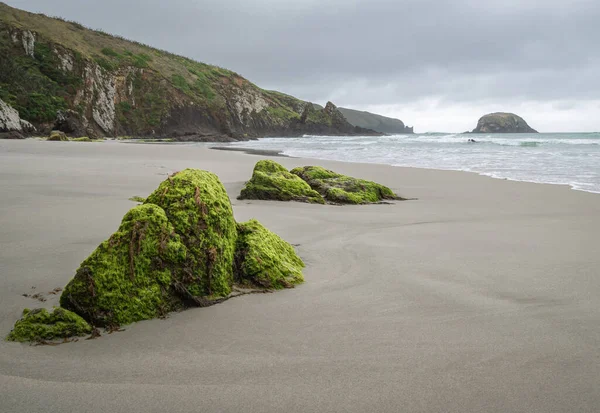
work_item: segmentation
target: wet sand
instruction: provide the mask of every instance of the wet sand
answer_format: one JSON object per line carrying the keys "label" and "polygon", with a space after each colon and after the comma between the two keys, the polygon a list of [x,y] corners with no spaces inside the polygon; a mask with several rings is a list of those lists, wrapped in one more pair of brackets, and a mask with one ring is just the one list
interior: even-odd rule
{"label": "wet sand", "polygon": [[419,199],[386,205],[338,207],[235,199],[259,157],[189,145],[138,145],[118,143],[37,142],[0,140],[0,334],[5,337],[24,307],[57,305],[58,297],[50,295],[43,304],[21,294],[48,291],[66,285],[82,260],[117,228],[124,213],[135,204],[128,200],[132,195],[147,196],[169,173],[189,167],[207,169],[218,174],[229,192],[238,221],[255,217],[296,247],[306,263],[305,284],[291,290],[239,297],[215,306],[172,314],[168,319],[146,321],[125,327],[123,332],[57,346],[33,346],[0,341],[0,412],[11,412],[411,412],[597,412],[600,405],[600,195],[573,191],[566,187],[495,180],[469,173],[329,162],[280,157],[275,160],[289,167],[314,163],[391,186],[400,196]]}

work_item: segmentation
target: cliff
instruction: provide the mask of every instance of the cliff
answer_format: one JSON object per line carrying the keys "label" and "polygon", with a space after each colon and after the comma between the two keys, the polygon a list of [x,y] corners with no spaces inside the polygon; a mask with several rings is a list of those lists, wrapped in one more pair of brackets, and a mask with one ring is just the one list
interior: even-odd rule
{"label": "cliff", "polygon": [[537,131],[531,128],[523,118],[511,113],[503,113],[499,112],[485,115],[479,119],[477,126],[471,133],[538,133]]}
{"label": "cliff", "polygon": [[377,134],[349,124],[332,104],[321,110],[315,109],[311,103],[278,92],[263,90],[234,72],[179,56],[102,32],[88,29],[77,23],[21,11],[0,2],[0,99],[18,112],[20,120],[29,122],[43,134],[55,128],[73,136],[168,136],[183,140],[240,140],[266,136],[295,136],[305,134]]}
{"label": "cliff", "polygon": [[371,129],[386,134],[414,134],[413,127],[406,126],[401,120],[367,112],[344,108],[339,107],[339,111],[342,113],[349,123],[355,126]]}

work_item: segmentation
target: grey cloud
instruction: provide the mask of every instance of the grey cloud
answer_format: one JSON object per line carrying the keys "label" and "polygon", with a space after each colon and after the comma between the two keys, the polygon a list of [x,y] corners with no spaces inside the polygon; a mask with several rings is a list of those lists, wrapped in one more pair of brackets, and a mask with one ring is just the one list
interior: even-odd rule
{"label": "grey cloud", "polygon": [[600,55],[597,44],[600,34],[600,1],[487,0],[331,1],[300,0],[295,2],[268,0],[250,2],[238,0],[106,1],[58,0],[8,0],[9,4],[29,10],[58,15],[200,60],[232,69],[263,87],[277,89],[309,100],[321,102],[334,98],[337,104],[354,106],[403,102],[434,97],[444,102],[523,100],[544,101],[548,100],[597,99],[600,94]]}

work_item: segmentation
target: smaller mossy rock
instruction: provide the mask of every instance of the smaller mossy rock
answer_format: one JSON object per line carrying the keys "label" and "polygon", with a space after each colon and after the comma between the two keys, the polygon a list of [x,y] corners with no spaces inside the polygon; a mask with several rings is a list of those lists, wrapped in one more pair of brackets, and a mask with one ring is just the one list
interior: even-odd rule
{"label": "smaller mossy rock", "polygon": [[93,324],[103,326],[114,326],[162,316],[168,312],[184,307],[183,299],[173,292],[173,286],[177,279],[182,278],[187,252],[186,248],[170,223],[164,211],[156,205],[147,204],[135,207],[125,215],[119,228],[109,239],[105,241],[81,264],[74,277],[65,288],[60,298],[61,306],[77,313]]}
{"label": "smaller mossy rock", "polygon": [[77,138],[71,138],[70,141],[77,142],[91,142],[100,141],[98,140],[94,140],[88,137],[79,137]]}
{"label": "smaller mossy rock", "polygon": [[192,169],[187,169],[170,176],[146,199],[145,204],[154,204],[161,207],[188,250],[186,261],[186,276],[181,280],[180,287],[184,287],[189,295],[195,297],[204,297],[208,300],[229,296],[233,280],[233,263],[237,232],[231,202],[225,189],[216,175],[207,171]]}
{"label": "smaller mossy rock", "polygon": [[310,187],[317,191],[329,202],[343,204],[359,204],[376,203],[385,200],[403,200],[389,188],[374,182],[355,178],[347,176],[316,166],[306,166],[293,169],[291,173],[296,175],[308,183]]}
{"label": "smaller mossy rock", "polygon": [[22,318],[16,322],[14,328],[7,337],[7,341],[28,342],[37,342],[49,340],[53,340],[85,335],[91,333],[92,327],[80,316],[72,312],[62,308],[55,308],[51,313],[45,309],[23,310]]}
{"label": "smaller mossy rock", "polygon": [[47,140],[50,141],[69,141],[69,140],[65,133],[60,131],[52,130],[54,131],[51,131],[50,135]]}
{"label": "smaller mossy rock", "polygon": [[304,281],[302,274],[304,264],[291,245],[253,219],[247,222],[238,224],[238,234],[236,254],[236,265],[239,283],[252,285],[270,289],[290,288]]}
{"label": "smaller mossy rock", "polygon": [[297,201],[323,204],[324,200],[320,194],[312,189],[309,185],[296,175],[292,174],[285,168],[281,165],[271,160],[261,160],[255,165],[252,177],[246,184],[242,190],[238,199],[247,199],[270,200],[288,201],[292,200]]}

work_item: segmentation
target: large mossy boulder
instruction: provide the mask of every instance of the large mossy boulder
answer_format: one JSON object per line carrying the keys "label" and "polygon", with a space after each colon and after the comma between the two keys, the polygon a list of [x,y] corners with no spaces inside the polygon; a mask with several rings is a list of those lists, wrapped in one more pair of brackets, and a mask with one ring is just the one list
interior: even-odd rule
{"label": "large mossy boulder", "polygon": [[298,176],[310,185],[310,187],[322,195],[328,202],[340,204],[359,204],[376,203],[385,200],[402,200],[390,188],[374,182],[346,176],[318,166],[306,166],[293,169],[291,173]]}
{"label": "large mossy boulder", "polygon": [[162,316],[171,311],[193,305],[204,306],[229,295],[234,277],[232,271],[237,232],[229,197],[217,176],[207,171],[187,169],[169,177],[146,199],[144,204],[134,208],[126,214],[118,231],[102,244],[81,265],[72,281],[67,285],[61,297],[61,306],[76,312],[96,325],[119,325]]}
{"label": "large mossy boulder", "polygon": [[187,248],[186,271],[182,284],[190,295],[196,297],[204,296],[208,299],[227,296],[231,292],[232,280],[232,268],[237,235],[231,202],[224,187],[216,175],[206,171],[194,169],[187,169],[171,176],[166,180],[146,199],[145,204],[159,205],[165,212],[168,219]]}
{"label": "large mossy boulder", "polygon": [[61,306],[77,313],[95,325],[106,326],[126,324],[136,321],[158,317],[183,306],[182,299],[173,291],[173,284],[186,276],[184,264],[188,255],[186,247],[168,219],[163,209],[156,205],[147,204],[134,207],[125,215],[119,228],[109,239],[105,241],[81,264],[74,277],[65,288],[60,298]]}
{"label": "large mossy boulder", "polygon": [[26,342],[40,342],[50,340],[63,339],[76,336],[82,336],[91,333],[92,327],[80,316],[70,311],[61,308],[57,308],[50,312],[45,309],[23,310],[22,318],[16,322],[14,327],[7,338],[8,341]]}
{"label": "large mossy boulder", "polygon": [[239,294],[240,290],[232,292],[233,286],[274,289],[291,287],[303,281],[301,270],[304,265],[292,246],[254,220],[241,224],[235,222],[229,197],[217,176],[207,171],[188,169],[169,176],[142,204],[131,209],[124,217],[117,231],[82,262],[74,277],[65,288],[60,298],[61,307],[50,313],[45,310],[26,311],[22,320],[18,321],[7,339],[15,341],[37,341],[90,333],[93,326],[115,327],[141,320],[164,316],[169,312],[193,306],[208,306]]}
{"label": "large mossy boulder", "polygon": [[254,167],[252,178],[246,184],[242,190],[238,199],[247,199],[270,200],[288,201],[292,200],[297,201],[323,204],[324,200],[320,194],[312,189],[309,185],[296,175],[292,174],[285,168],[281,165],[271,160],[260,160]]}
{"label": "large mossy boulder", "polygon": [[291,245],[263,226],[257,220],[251,220],[247,222],[238,224],[238,236],[236,254],[236,261],[237,273],[240,278],[239,282],[243,284],[248,283],[252,285],[272,289],[288,288],[303,282],[302,270],[305,265],[298,256]]}

